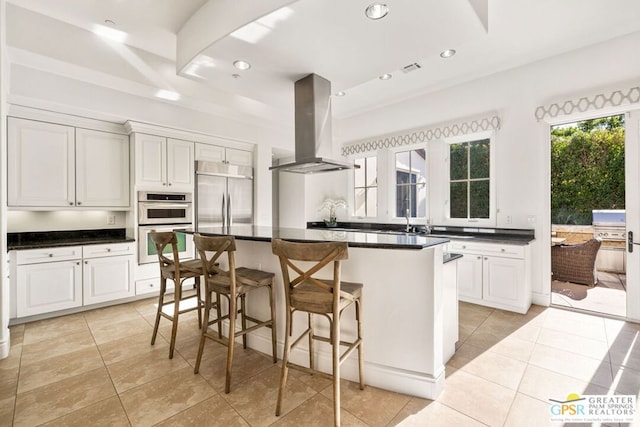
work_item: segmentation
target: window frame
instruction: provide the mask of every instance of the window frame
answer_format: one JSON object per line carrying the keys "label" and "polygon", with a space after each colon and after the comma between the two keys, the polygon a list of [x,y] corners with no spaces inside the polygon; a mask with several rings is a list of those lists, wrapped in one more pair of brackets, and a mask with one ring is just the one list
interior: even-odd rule
{"label": "window frame", "polygon": [[[495,174],[496,168],[496,158],[495,154],[496,136],[495,131],[490,131],[463,135],[444,139],[446,147],[444,175],[444,191],[445,199],[443,205],[444,212],[442,216],[444,225],[462,226],[466,226],[470,225],[478,227],[495,227],[497,214],[496,205],[496,178]],[[450,146],[454,144],[458,144],[477,141],[487,139],[489,139],[489,218],[451,218],[450,213],[450,205],[451,201],[450,186],[451,183],[450,172],[451,161],[450,156]]]}
{"label": "window frame", "polygon": [[[395,222],[406,220],[405,216],[397,216],[396,205],[398,195],[397,192],[398,188],[396,170],[396,157],[397,153],[419,150],[424,150],[425,154],[425,216],[410,216],[410,220],[414,222],[422,222],[429,218],[430,208],[430,189],[431,181],[430,177],[429,148],[429,144],[418,144],[416,145],[407,145],[396,147],[389,149],[389,155],[387,167],[388,171],[388,183],[390,196],[387,200],[388,205],[389,218]],[[420,211],[417,207],[415,211]]]}
{"label": "window frame", "polygon": [[[378,152],[369,152],[353,158],[351,159],[355,162],[360,159],[364,160],[365,174],[364,182],[366,186],[356,187],[356,182],[355,177],[356,169],[354,169],[354,174],[351,175],[351,195],[350,197],[353,204],[353,208],[349,210],[349,216],[353,218],[372,220],[377,220],[380,215],[380,157]],[[375,208],[376,212],[375,216],[362,215],[357,215],[355,211],[356,205],[355,207],[356,188],[361,189],[365,189],[365,212],[368,211],[366,203],[367,193],[366,189],[376,188],[376,204]],[[376,158],[376,186],[371,186],[367,185],[367,158]]]}

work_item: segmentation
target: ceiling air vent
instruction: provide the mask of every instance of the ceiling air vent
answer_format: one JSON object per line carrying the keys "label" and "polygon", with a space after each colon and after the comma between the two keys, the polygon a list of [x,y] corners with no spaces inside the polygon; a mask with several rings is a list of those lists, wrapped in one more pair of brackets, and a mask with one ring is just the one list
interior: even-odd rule
{"label": "ceiling air vent", "polygon": [[403,67],[402,70],[404,73],[408,73],[419,69],[422,67],[417,63],[413,63]]}

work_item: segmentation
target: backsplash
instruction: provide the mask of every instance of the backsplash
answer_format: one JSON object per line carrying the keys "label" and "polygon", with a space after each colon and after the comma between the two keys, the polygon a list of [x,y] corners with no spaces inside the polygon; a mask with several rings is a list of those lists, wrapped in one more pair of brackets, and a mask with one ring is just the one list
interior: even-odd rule
{"label": "backsplash", "polygon": [[[122,228],[126,226],[126,212],[122,211],[93,210],[89,211],[81,210],[76,211],[68,210],[63,210],[59,211],[7,211],[7,232],[11,233],[24,232],[50,231],[79,230]],[[110,216],[114,218],[114,224],[108,224],[108,220]]]}

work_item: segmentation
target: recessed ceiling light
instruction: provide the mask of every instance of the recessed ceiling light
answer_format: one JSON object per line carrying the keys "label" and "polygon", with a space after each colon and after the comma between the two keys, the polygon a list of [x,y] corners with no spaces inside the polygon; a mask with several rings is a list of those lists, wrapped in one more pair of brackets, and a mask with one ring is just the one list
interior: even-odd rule
{"label": "recessed ceiling light", "polygon": [[237,60],[233,62],[234,67],[240,70],[247,70],[251,68],[251,64],[243,60]]}
{"label": "recessed ceiling light", "polygon": [[384,17],[388,14],[389,10],[388,6],[383,3],[374,3],[370,5],[365,9],[365,14],[369,19],[376,20],[380,19]]}
{"label": "recessed ceiling light", "polygon": [[388,80],[392,78],[392,75],[388,73],[386,73],[380,76],[379,77],[380,80]]}
{"label": "recessed ceiling light", "polygon": [[456,54],[456,50],[452,49],[448,49],[441,52],[440,55],[443,58],[449,58],[455,55]]}
{"label": "recessed ceiling light", "polygon": [[168,100],[175,101],[179,100],[182,97],[179,93],[172,91],[161,89],[157,91],[155,95],[156,97]]}
{"label": "recessed ceiling light", "polygon": [[342,97],[346,95],[347,94],[343,91],[340,91],[335,94],[335,95],[339,97]]}

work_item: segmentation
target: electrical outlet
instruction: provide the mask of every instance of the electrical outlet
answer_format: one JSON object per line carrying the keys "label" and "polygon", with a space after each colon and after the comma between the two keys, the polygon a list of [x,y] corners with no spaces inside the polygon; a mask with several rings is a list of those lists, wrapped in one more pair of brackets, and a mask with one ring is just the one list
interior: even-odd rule
{"label": "electrical outlet", "polygon": [[530,216],[527,216],[527,220],[528,224],[533,225],[536,223],[536,217],[532,215],[528,215]]}
{"label": "electrical outlet", "polygon": [[107,218],[107,225],[115,225],[116,221],[116,216],[114,215],[108,215]]}
{"label": "electrical outlet", "polygon": [[506,224],[512,224],[512,217],[511,215],[507,215],[506,218]]}

